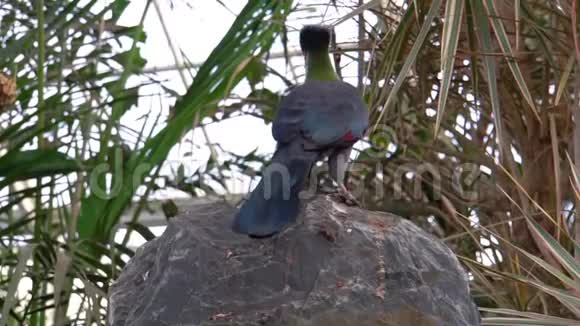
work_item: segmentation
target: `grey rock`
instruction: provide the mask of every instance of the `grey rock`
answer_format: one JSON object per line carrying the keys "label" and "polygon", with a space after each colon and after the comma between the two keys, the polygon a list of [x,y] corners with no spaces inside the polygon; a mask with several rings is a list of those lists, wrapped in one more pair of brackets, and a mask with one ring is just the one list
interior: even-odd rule
{"label": "grey rock", "polygon": [[327,196],[319,196],[306,204],[298,223],[273,238],[257,240],[233,233],[230,226],[235,208],[224,202],[181,208],[182,212],[170,221],[163,235],[139,248],[111,289],[109,301],[109,321],[112,326],[187,325],[294,325],[298,326],[331,325],[378,325],[447,326],[480,325],[479,314],[470,296],[467,277],[451,250],[407,220],[382,212],[371,212],[337,203]]}

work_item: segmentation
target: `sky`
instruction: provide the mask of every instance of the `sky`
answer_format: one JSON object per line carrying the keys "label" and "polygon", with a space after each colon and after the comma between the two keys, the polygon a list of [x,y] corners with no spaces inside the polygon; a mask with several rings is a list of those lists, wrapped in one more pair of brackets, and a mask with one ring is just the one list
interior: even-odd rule
{"label": "sky", "polygon": [[[235,14],[243,8],[245,1],[222,1],[227,8],[221,5],[218,1],[208,0],[201,1],[157,0],[172,42],[178,53],[183,53],[186,57],[179,60],[201,64],[227,31],[235,18]],[[258,153],[267,154],[274,152],[275,143],[271,135],[271,126],[256,118],[248,116],[242,116],[206,126],[206,130],[210,140],[221,145],[226,150],[243,156],[258,147]],[[147,40],[140,48],[143,56],[147,61],[146,69],[165,67],[176,64],[155,7],[152,6],[144,22]],[[165,165],[165,173],[175,170],[182,162],[187,172],[193,172],[207,161],[210,154],[204,135],[199,128],[193,131],[193,146],[191,142],[192,132],[185,136],[183,143],[172,150]],[[288,22],[289,30],[296,30],[289,35],[289,48],[298,50],[298,31],[303,25],[323,23],[344,15],[353,9],[349,8],[336,9],[327,6],[325,1],[300,0],[301,10],[291,16]],[[140,123],[138,119],[150,109],[154,112],[161,112],[166,116],[174,100],[165,99],[160,103],[157,97],[141,98],[138,106],[124,116],[122,122],[128,125]],[[157,74],[165,86],[184,94],[187,89],[177,70]],[[145,1],[133,1],[120,20],[120,25],[134,25],[140,20]],[[356,41],[357,30],[356,22],[349,20],[336,28],[338,42]],[[243,181],[231,182],[229,192],[234,193],[245,193],[255,185],[246,178],[241,176]],[[285,86],[278,77],[268,77],[264,83],[267,88],[276,91],[283,91]],[[289,79],[293,79],[284,59],[272,59],[269,64],[279,71],[286,74]],[[351,64],[343,70],[347,82],[356,83],[357,64]],[[186,196],[174,191],[160,191],[152,198],[175,197]],[[303,73],[303,59],[299,56],[291,58],[298,74]],[[243,81],[233,92],[237,94],[247,95],[251,89]],[[160,92],[158,86],[142,87],[141,94]],[[281,42],[277,41],[273,48],[273,52],[283,52]],[[187,84],[191,83],[190,73],[186,72]],[[326,18],[324,22],[319,19],[326,10]]]}
{"label": "sky", "polygon": [[[184,54],[177,59],[182,62],[202,63],[225,34],[235,19],[235,14],[242,9],[247,1],[233,0],[221,1],[225,6],[214,0],[156,0],[173,45],[178,54]],[[275,142],[271,135],[271,125],[267,125],[260,119],[249,116],[242,116],[206,126],[206,130],[210,140],[221,145],[226,150],[241,155],[245,155],[257,148],[260,154],[272,154],[275,148]],[[175,61],[156,8],[152,5],[144,21],[147,41],[140,46],[142,56],[147,60],[146,69],[153,69],[175,65]],[[352,9],[348,7],[336,8],[328,5],[329,1],[304,0],[299,2],[301,10],[291,15],[287,23],[290,29],[288,47],[299,51],[298,31],[305,24],[326,24],[349,13]],[[181,164],[185,167],[186,175],[193,172],[207,161],[210,152],[203,134],[198,128],[185,136],[183,143],[171,150],[163,170],[169,174]],[[139,118],[149,110],[167,115],[170,106],[174,103],[174,99],[164,99],[160,101],[158,97],[142,97],[138,106],[124,115],[122,122],[128,125],[141,124]],[[176,70],[157,73],[158,79],[163,80],[163,85],[183,95],[191,81],[190,72],[185,72],[186,84]],[[119,24],[129,26],[137,24],[141,18],[145,1],[132,1],[130,5],[120,19]],[[338,42],[354,42],[357,38],[357,23],[351,19],[335,27]],[[255,186],[256,182],[238,173],[236,179],[230,182],[228,191],[232,193],[246,193]],[[288,78],[294,80],[293,76],[284,59],[272,59],[269,64]],[[173,190],[163,190],[153,194],[152,199],[176,198],[185,198],[189,195]],[[350,64],[342,70],[345,80],[356,86],[357,64]],[[270,90],[281,92],[285,86],[279,78],[269,77],[263,83]],[[292,65],[296,67],[295,72],[299,75],[304,73],[302,56],[296,56],[291,59]],[[234,94],[247,95],[251,89],[243,82],[234,90]],[[141,88],[141,94],[155,93],[159,91],[159,86],[150,86]],[[135,247],[145,241],[136,234],[129,243]],[[271,51],[280,53],[283,49],[281,41],[277,40]],[[154,227],[152,232],[159,234],[163,232],[163,227]],[[122,230],[116,236],[117,241],[125,234]],[[141,80],[132,80],[136,85]],[[342,63],[349,62],[344,57]],[[346,3],[356,4],[355,0]],[[301,76],[297,82],[303,81]]]}

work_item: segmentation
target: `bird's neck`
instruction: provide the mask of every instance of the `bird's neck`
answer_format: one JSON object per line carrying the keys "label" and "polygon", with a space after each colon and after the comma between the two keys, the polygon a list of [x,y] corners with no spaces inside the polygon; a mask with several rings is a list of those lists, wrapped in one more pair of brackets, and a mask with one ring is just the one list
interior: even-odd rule
{"label": "bird's neck", "polygon": [[329,54],[327,51],[313,51],[306,54],[306,80],[337,80],[339,79],[331,62]]}

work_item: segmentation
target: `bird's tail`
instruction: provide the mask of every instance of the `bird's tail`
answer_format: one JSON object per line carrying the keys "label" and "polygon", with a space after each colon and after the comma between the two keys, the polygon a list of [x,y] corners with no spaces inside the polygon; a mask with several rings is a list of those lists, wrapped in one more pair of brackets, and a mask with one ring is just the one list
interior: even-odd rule
{"label": "bird's tail", "polygon": [[238,233],[247,234],[253,237],[266,237],[276,234],[289,224],[295,222],[300,209],[299,193],[303,188],[310,171],[318,156],[317,152],[307,152],[295,144],[289,144],[278,148],[275,153],[271,165],[264,171],[262,179],[258,185],[236,214],[233,225],[233,230]]}

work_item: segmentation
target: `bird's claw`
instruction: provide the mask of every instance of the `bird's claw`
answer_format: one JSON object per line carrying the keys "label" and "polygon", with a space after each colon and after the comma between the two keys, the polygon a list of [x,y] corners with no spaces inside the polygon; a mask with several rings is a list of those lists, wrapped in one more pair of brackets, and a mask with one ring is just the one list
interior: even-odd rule
{"label": "bird's claw", "polygon": [[327,195],[333,197],[338,201],[343,203],[349,206],[354,206],[363,207],[360,203],[350,192],[345,185],[341,184],[337,186],[320,185],[317,189],[317,193]]}
{"label": "bird's claw", "polygon": [[339,187],[339,194],[345,199],[345,203],[350,206],[355,206],[362,207],[362,206],[358,200],[354,197],[346,187],[345,185],[341,184]]}
{"label": "bird's claw", "polygon": [[339,185],[339,187],[335,189],[337,190],[331,196],[335,197],[341,202],[349,206],[355,206],[362,207],[362,206],[358,200],[352,195],[344,185]]}
{"label": "bird's claw", "polygon": [[339,193],[339,189],[336,187],[325,185],[319,185],[317,189],[317,192],[321,194],[332,195],[337,194]]}

